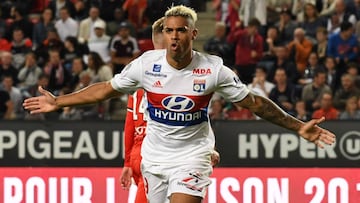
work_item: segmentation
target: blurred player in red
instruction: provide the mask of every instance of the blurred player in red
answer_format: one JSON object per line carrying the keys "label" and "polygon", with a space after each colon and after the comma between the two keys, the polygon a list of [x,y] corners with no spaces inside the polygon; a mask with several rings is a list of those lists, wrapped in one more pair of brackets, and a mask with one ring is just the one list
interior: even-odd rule
{"label": "blurred player in red", "polygon": [[[144,113],[146,109],[146,102],[144,96],[144,90],[140,89],[133,94],[128,96],[127,113],[125,123],[125,160],[120,181],[121,181],[121,186],[125,189],[129,189],[131,185],[131,177],[133,178],[137,186],[137,192],[136,196],[135,203],[146,203],[147,201],[144,185],[143,177],[142,177],[140,168],[141,162],[141,148],[142,142],[145,136],[146,122],[145,118]],[[164,47],[162,37],[163,22],[164,18],[160,18],[159,20],[155,21],[152,27],[152,39],[155,49],[163,49]]]}

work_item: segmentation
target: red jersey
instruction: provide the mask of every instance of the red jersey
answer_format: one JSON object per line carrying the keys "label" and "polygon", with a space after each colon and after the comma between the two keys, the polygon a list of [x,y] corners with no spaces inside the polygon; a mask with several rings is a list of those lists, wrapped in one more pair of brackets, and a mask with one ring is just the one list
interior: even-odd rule
{"label": "red jersey", "polygon": [[140,151],[142,142],[145,135],[146,125],[146,121],[144,117],[144,113],[146,109],[145,107],[144,94],[144,90],[138,89],[133,95],[129,95],[128,100],[127,113],[125,123],[125,162],[123,166],[130,167],[130,160],[134,158],[140,158]]}

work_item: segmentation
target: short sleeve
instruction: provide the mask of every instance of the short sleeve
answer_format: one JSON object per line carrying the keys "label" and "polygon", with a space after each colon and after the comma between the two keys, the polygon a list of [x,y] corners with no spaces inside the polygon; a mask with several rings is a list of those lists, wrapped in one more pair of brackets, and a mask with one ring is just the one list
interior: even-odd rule
{"label": "short sleeve", "polygon": [[131,94],[136,91],[136,90],[142,86],[143,75],[142,72],[143,69],[141,61],[141,57],[139,57],[126,66],[125,67],[122,72],[115,75],[111,80],[111,84],[114,89],[120,92]]}
{"label": "short sleeve", "polygon": [[238,76],[229,68],[225,66],[222,66],[218,74],[218,82],[217,89],[216,91],[220,94],[227,100],[231,102],[237,102],[242,100],[247,96],[250,91],[244,83],[242,83]]}

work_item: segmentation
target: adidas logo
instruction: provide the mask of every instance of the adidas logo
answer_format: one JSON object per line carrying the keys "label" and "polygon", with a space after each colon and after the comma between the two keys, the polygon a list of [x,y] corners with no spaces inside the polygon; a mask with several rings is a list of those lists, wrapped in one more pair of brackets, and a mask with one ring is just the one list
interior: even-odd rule
{"label": "adidas logo", "polygon": [[157,81],[152,85],[154,87],[160,88],[164,87],[162,86],[160,81],[159,80]]}

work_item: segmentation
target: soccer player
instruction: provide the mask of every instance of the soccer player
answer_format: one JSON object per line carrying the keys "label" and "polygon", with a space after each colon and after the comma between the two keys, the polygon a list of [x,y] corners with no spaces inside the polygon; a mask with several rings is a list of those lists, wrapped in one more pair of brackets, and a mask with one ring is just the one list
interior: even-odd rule
{"label": "soccer player", "polygon": [[[131,185],[131,178],[132,176],[137,186],[137,192],[135,200],[135,203],[142,203],[147,202],[145,191],[143,178],[141,174],[140,168],[141,162],[141,145],[143,140],[145,136],[146,122],[144,115],[146,106],[146,102],[144,93],[144,89],[139,89],[133,94],[128,96],[127,112],[124,129],[125,131],[125,161],[120,180],[121,182],[121,186],[125,189],[129,189]],[[163,25],[164,18],[159,18],[152,26],[152,39],[155,49],[161,49],[165,48],[163,41],[162,33]]]}
{"label": "soccer player", "polygon": [[193,41],[196,37],[198,32],[195,26],[197,18],[196,12],[186,6],[174,6],[165,12],[163,35],[166,49],[148,51],[127,65],[121,73],[114,76],[111,81],[98,83],[76,92],[56,97],[49,92],[40,87],[41,96],[25,99],[23,106],[33,114],[54,111],[62,107],[95,103],[110,98],[119,96],[123,93],[131,93],[140,88],[144,89],[147,101],[147,124],[146,135],[143,141],[141,151],[142,158],[141,169],[146,183],[148,202],[153,203],[164,202],[168,200],[172,203],[200,203],[210,182],[210,176],[212,169],[210,157],[213,150],[213,142],[208,138],[211,127],[209,123],[208,110],[209,102],[213,93],[218,92],[225,98],[240,107],[249,109],[258,116],[273,123],[296,132],[305,139],[314,142],[317,146],[322,147],[326,144],[333,144],[335,140],[335,135],[329,131],[318,126],[325,118],[314,119],[305,123],[284,112],[276,105],[268,99],[251,93],[232,70],[224,66],[220,57],[203,54],[192,50]]}
{"label": "soccer player", "polygon": [[[141,145],[143,140],[145,136],[146,122],[144,115],[146,108],[146,101],[144,96],[144,92],[141,88],[133,94],[128,96],[127,113],[125,123],[125,161],[120,180],[121,182],[121,186],[125,189],[129,189],[131,185],[131,178],[132,176],[137,186],[137,192],[135,200],[135,203],[142,203],[147,202],[145,191],[144,184],[140,169],[141,161]],[[163,40],[163,32],[162,34],[164,17],[163,17],[154,22],[152,26],[152,40],[155,49],[164,49],[165,47]],[[215,149],[212,153],[211,160],[213,166],[217,165],[219,161],[220,157],[218,152]],[[214,139],[213,135],[209,135],[209,139]]]}

